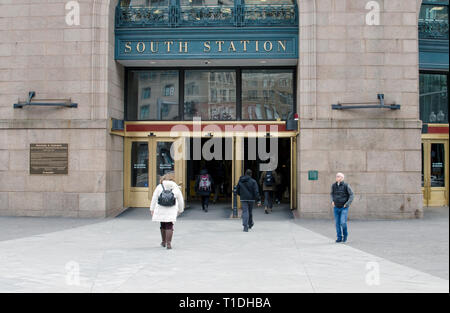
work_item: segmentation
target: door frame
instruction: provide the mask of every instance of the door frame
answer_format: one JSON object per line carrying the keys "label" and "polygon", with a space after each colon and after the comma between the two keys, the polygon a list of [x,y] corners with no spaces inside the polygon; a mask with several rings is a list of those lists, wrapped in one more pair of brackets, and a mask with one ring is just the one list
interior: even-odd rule
{"label": "door frame", "polygon": [[[440,138],[434,135],[434,137],[422,138],[423,152],[423,176],[424,186],[422,187],[423,195],[423,205],[427,207],[444,206],[448,206],[449,202],[449,139],[444,137]],[[431,187],[431,156],[430,156],[432,144],[443,144],[445,157],[444,156],[445,182],[445,187]]]}
{"label": "door frame", "polygon": [[[297,207],[297,140],[297,136],[278,136],[278,139],[290,139],[290,182],[289,186],[290,208],[291,210],[295,210]],[[233,186],[236,186],[240,178],[245,172],[243,156],[245,155],[244,146],[244,138],[262,137],[267,138],[262,135],[255,135],[253,136],[233,136],[233,159],[232,164],[233,170],[232,175],[233,173]],[[238,209],[241,209],[241,203],[238,195]],[[233,200],[234,195],[232,193],[232,198],[231,207],[233,207]],[[242,160],[238,160],[237,158],[240,154]]]}
{"label": "door frame", "polygon": [[[148,139],[144,137],[125,137],[124,144],[124,207],[135,207],[150,206],[150,202],[148,197],[149,191],[149,187],[131,187],[131,150],[133,142],[146,142],[148,145]],[[147,167],[150,172],[149,163]],[[147,177],[150,179],[150,176]],[[149,156],[150,159],[150,153]]]}
{"label": "door frame", "polygon": [[[176,148],[181,148],[181,151],[178,151],[183,155],[185,155],[186,149],[186,137],[166,137],[148,136],[149,160],[149,180],[152,179],[149,182],[148,199],[151,201],[152,196],[155,189],[159,183],[155,179],[157,176],[156,164],[157,160],[157,146],[158,142],[172,142],[172,144],[177,144]],[[186,160],[182,159],[176,160],[175,158],[174,163],[175,182],[181,187],[182,192],[184,199],[186,196]]]}
{"label": "door frame", "polygon": [[[124,207],[149,207],[153,191],[157,185],[155,178],[156,174],[156,148],[157,142],[180,142],[177,147],[181,147],[182,153],[186,153],[187,141],[194,137],[211,138],[207,136],[195,134],[190,134],[190,136],[173,137],[153,135],[136,137],[124,136]],[[148,146],[148,187],[131,187],[131,148],[133,142],[147,142]],[[263,137],[255,134],[250,134],[243,136],[234,134],[231,136],[224,136],[232,139],[232,183],[234,187],[237,184],[244,171],[243,164],[243,144],[244,138],[259,137]],[[279,139],[285,138],[290,140],[291,157],[290,164],[290,209],[296,209],[297,205],[297,172],[296,168],[297,164],[297,137],[289,135],[280,135]],[[184,198],[186,199],[187,193],[187,162],[185,158],[181,160],[175,160],[175,177],[177,184],[181,185]],[[237,202],[239,210],[242,207],[238,196]],[[233,203],[234,195],[232,192],[231,203],[231,208]]]}

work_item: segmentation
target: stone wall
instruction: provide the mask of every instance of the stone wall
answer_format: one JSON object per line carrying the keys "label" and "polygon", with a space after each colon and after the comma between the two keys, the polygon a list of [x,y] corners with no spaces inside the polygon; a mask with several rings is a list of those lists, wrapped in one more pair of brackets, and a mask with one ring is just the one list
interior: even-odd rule
{"label": "stone wall", "polygon": [[[116,215],[123,210],[123,138],[109,135],[108,118],[123,119],[123,67],[114,62],[114,11],[116,0],[78,0],[81,6],[81,26],[68,26],[65,21],[65,0],[42,1],[28,0],[0,0],[0,185],[0,215],[103,217]],[[381,23],[378,27],[365,25],[367,0],[301,0],[300,5],[298,88],[298,108],[301,130],[298,148],[298,209],[301,217],[332,217],[328,191],[337,171],[343,171],[357,194],[350,217],[399,218],[421,217],[422,213],[422,196],[420,184],[421,158],[420,144],[421,132],[418,101],[418,59],[417,18],[420,0],[378,0],[381,6]],[[69,176],[29,176],[29,144],[41,142],[69,143]],[[18,99],[25,100],[29,91],[36,91],[38,98],[70,98],[79,105],[77,109],[61,108],[31,108],[13,109],[13,105]],[[401,103],[401,111],[372,110],[332,111],[332,103],[375,101],[377,93],[385,93],[387,103]],[[319,170],[319,181],[307,181],[308,170]]]}
{"label": "stone wall", "polygon": [[[66,25],[66,0],[55,0],[50,2],[26,0],[20,1],[0,0],[0,115],[0,215],[96,217],[114,216],[123,210],[123,138],[111,136],[108,131],[108,121],[110,117],[123,118],[123,69],[115,64],[113,51],[114,13],[115,1],[97,0],[80,0],[81,22],[79,26]],[[69,143],[69,175],[55,176],[29,175],[29,143]],[[13,110],[13,104],[28,97],[28,91],[36,91],[36,98],[53,99],[70,98],[78,104],[78,108],[49,108],[31,107]]]}
{"label": "stone wall", "polygon": [[[351,218],[413,218],[422,216],[421,167],[421,123],[419,119],[418,74],[418,32],[417,27],[420,2],[413,0],[377,0],[381,7],[381,25],[366,25],[366,0],[305,0],[299,2],[301,15],[300,20],[298,110],[300,114],[300,136],[298,148],[298,180],[299,192],[298,209],[300,217],[323,218],[332,216],[329,192],[336,172],[343,172],[357,195],[349,213]],[[377,93],[385,93],[386,104],[401,103],[401,109],[396,111],[384,109],[332,110],[330,105],[340,102],[360,102],[377,101]],[[308,170],[319,170],[319,181],[308,181]]]}

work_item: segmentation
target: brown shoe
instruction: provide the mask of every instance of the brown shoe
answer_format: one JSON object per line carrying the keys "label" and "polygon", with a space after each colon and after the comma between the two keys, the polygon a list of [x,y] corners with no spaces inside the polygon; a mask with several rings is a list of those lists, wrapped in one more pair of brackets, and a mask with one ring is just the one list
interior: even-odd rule
{"label": "brown shoe", "polygon": [[172,249],[171,244],[173,234],[173,230],[168,230],[167,228],[166,233],[166,245],[167,249]]}
{"label": "brown shoe", "polygon": [[160,230],[161,232],[161,236],[162,240],[161,245],[162,247],[166,247],[166,230],[161,228]]}

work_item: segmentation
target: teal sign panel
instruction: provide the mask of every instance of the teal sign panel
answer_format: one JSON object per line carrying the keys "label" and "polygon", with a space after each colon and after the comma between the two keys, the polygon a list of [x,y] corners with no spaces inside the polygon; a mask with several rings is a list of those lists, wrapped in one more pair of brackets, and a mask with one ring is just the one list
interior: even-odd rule
{"label": "teal sign panel", "polygon": [[310,170],[308,173],[308,180],[310,180],[314,181],[318,180],[318,171],[314,170]]}
{"label": "teal sign panel", "polygon": [[265,59],[269,58],[280,59],[294,59],[298,58],[298,34],[294,31],[290,32],[287,30],[272,30],[265,32],[232,32],[228,31],[222,32],[211,32],[206,30],[201,33],[193,34],[192,31],[180,30],[163,33],[149,31],[140,33],[139,31],[130,32],[126,31],[116,32],[116,60],[136,60],[181,59]]}

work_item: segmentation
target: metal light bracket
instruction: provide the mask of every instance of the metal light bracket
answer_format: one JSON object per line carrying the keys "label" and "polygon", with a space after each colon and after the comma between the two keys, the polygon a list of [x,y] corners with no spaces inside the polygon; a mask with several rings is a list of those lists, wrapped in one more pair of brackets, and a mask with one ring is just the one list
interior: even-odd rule
{"label": "metal light bracket", "polygon": [[[23,102],[19,101],[18,103],[14,104],[14,108],[22,108],[25,106],[49,106],[64,107],[75,108],[79,107],[77,103],[72,103],[71,99],[41,99],[33,101],[34,96],[35,98],[36,92],[34,91],[30,91],[29,94],[27,101]],[[43,102],[38,102],[41,101]]]}
{"label": "metal light bracket", "polygon": [[[384,109],[399,110],[401,106],[400,104],[396,104],[386,105],[384,101],[384,94],[378,94],[377,97],[379,101],[380,102],[366,102],[355,104],[357,103],[344,103],[332,104],[332,109],[335,110],[356,109],[362,109],[375,108]],[[360,105],[362,104],[367,104],[365,105]]]}

